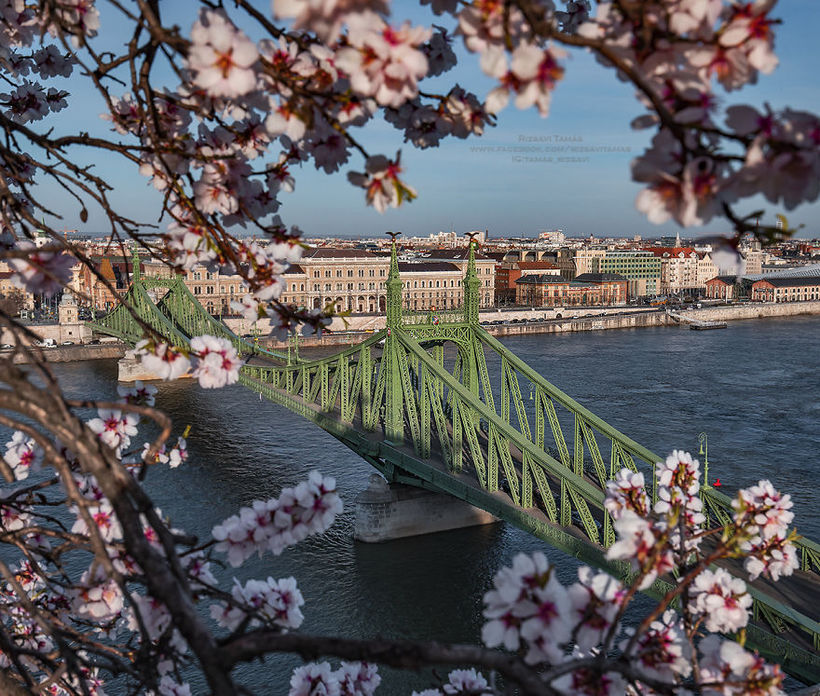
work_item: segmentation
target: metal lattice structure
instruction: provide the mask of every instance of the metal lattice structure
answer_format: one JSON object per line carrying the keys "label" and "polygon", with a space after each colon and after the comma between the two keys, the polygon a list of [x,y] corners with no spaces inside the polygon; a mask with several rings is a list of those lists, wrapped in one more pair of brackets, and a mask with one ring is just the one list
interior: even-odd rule
{"label": "metal lattice structure", "polygon": [[[402,313],[402,288],[394,242],[387,284],[387,327],[361,343],[319,360],[300,360],[298,351],[285,354],[265,350],[240,338],[204,310],[179,277],[162,279],[140,277],[137,262],[131,288],[119,307],[91,326],[95,331],[115,336],[132,345],[142,339],[148,326],[174,346],[185,347],[191,337],[207,333],[225,337],[247,358],[238,378],[244,386],[312,421],[353,450],[390,480],[452,495],[515,525],[591,565],[628,581],[628,565],[605,559],[606,548],[615,541],[612,519],[603,507],[605,485],[622,467],[644,472],[646,481],[654,481],[654,465],[660,458],[601,419],[546,380],[482,328],[478,323],[479,287],[472,242],[464,284],[464,307],[456,312]],[[747,628],[747,643],[806,683],[820,682],[820,613],[814,598],[820,596],[820,546],[803,538],[798,542],[801,570],[775,584],[761,579],[747,585],[753,598],[753,620]],[[711,523],[722,524],[731,517],[730,499],[708,484],[701,495]],[[647,592],[658,598],[673,586],[661,578]],[[165,295],[154,304],[147,290],[168,289]]]}

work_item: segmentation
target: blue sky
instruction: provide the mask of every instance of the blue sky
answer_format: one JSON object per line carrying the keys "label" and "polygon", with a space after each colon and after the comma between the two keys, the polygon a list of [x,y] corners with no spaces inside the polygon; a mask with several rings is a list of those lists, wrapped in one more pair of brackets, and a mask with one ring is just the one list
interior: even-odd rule
{"label": "blue sky", "polygon": [[[346,171],[363,169],[361,160],[353,156],[342,172],[328,177],[308,165],[296,170],[296,192],[283,195],[280,213],[287,224],[298,224],[308,236],[377,236],[389,229],[422,236],[453,227],[458,231],[489,229],[491,236],[531,236],[546,228],[563,228],[568,236],[643,236],[674,235],[679,228],[683,236],[727,232],[726,224],[717,219],[704,228],[681,229],[673,223],[653,225],[633,208],[639,186],[629,181],[629,162],[648,144],[652,131],[632,132],[628,123],[643,111],[630,89],[583,52],[572,52],[566,61],[566,75],[554,93],[549,118],[541,119],[535,110],[519,111],[512,105],[500,113],[497,125],[480,138],[445,140],[440,147],[419,151],[402,142],[401,134],[379,118],[359,138],[373,151],[391,155],[401,148],[407,181],[419,191],[418,200],[382,215],[364,205],[363,192],[347,183]],[[732,94],[719,93],[723,105],[747,103],[758,107],[768,101],[774,109],[786,106],[820,113],[820,89],[817,78],[820,14],[816,0],[782,0],[774,15],[783,19],[774,45],[781,64],[771,76],[761,76],[759,83]],[[98,173],[114,187],[110,197],[127,213],[147,222],[157,222],[161,200],[144,178],[123,161],[99,155],[94,157]],[[108,125],[99,118],[103,104],[72,78],[65,88],[76,93],[72,106],[57,117],[57,131],[105,134]],[[479,71],[476,58],[459,49],[460,65],[425,88],[432,90],[457,82],[483,97],[493,84]],[[65,215],[53,224],[90,232],[107,231],[102,213],[91,208],[88,223],[79,222],[79,210],[54,189],[43,185],[42,197]],[[562,146],[572,145],[616,147],[619,152],[599,153],[543,152],[534,154],[554,157],[552,162],[521,162],[507,148],[522,144]],[[820,203],[813,203],[787,213],[790,225],[805,224],[800,237],[820,237]],[[194,19],[188,2],[162,3],[174,13],[171,19],[187,30]],[[102,36],[114,46],[126,37],[111,27],[115,18],[103,9]],[[742,210],[766,209],[768,221],[783,211],[762,200],[752,200]],[[430,23],[433,16],[417,9],[409,15],[414,21]],[[554,161],[563,155],[588,157],[588,161],[570,163]],[[521,137],[552,138],[552,143],[521,143]],[[403,1],[394,3],[397,12],[410,6]],[[268,1],[259,2],[269,12]]]}

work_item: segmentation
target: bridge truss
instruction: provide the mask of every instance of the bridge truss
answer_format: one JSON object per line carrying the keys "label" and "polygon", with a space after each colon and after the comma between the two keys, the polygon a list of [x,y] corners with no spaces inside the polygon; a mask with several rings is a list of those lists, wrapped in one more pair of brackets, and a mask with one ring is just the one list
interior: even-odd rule
{"label": "bridge truss", "polygon": [[[452,495],[517,526],[578,559],[628,581],[630,576],[628,564],[606,560],[606,550],[614,541],[613,521],[602,505],[607,482],[623,467],[643,472],[655,501],[654,466],[661,458],[623,434],[550,383],[478,325],[479,286],[472,243],[464,282],[464,307],[458,311],[410,313],[402,309],[402,288],[394,243],[387,285],[387,328],[334,355],[315,360],[266,350],[239,337],[206,312],[179,277],[143,279],[135,262],[133,283],[122,305],[90,326],[97,332],[115,336],[134,346],[149,328],[173,345],[185,348],[191,337],[207,333],[225,337],[247,358],[238,378],[245,387],[315,423],[361,456],[389,480]],[[820,546],[805,538],[797,542],[801,569],[775,584],[761,578],[747,585],[753,598],[753,619],[747,629],[747,643],[805,683],[820,683]],[[701,493],[710,524],[722,525],[732,517],[730,499],[707,483]],[[647,593],[659,598],[673,587],[671,578],[657,580]],[[159,290],[167,292],[155,303],[149,293]]]}

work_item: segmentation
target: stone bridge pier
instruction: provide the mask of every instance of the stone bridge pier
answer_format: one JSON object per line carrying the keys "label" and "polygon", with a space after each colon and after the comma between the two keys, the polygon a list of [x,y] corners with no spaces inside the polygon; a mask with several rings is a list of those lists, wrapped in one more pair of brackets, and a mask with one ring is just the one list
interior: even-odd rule
{"label": "stone bridge pier", "polygon": [[354,538],[363,542],[382,542],[400,538],[498,522],[497,518],[487,512],[451,496],[401,484],[388,483],[381,475],[375,473],[370,476],[369,485],[355,500]]}

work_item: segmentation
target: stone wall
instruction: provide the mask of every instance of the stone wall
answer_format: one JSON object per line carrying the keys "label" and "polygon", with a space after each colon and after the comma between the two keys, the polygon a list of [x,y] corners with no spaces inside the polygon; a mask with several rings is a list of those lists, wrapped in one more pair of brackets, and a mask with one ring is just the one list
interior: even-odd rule
{"label": "stone wall", "polygon": [[[88,345],[60,346],[41,349],[41,353],[44,357],[45,361],[54,363],[104,359],[113,359],[122,358],[128,348],[123,343],[108,343],[97,345]],[[14,363],[25,363],[30,362],[27,353],[18,353],[14,359]]]}
{"label": "stone wall", "polygon": [[803,315],[820,315],[820,301],[810,301],[808,302],[778,303],[746,303],[681,311],[678,313],[687,318],[703,321],[725,321]]}

